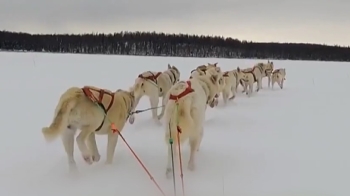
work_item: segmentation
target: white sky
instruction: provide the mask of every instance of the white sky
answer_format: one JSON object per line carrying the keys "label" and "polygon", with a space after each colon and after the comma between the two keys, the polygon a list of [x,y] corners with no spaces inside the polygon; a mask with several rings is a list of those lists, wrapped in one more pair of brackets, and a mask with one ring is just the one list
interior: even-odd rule
{"label": "white sky", "polygon": [[0,30],[19,31],[33,33],[86,33],[97,32],[110,33],[124,31],[152,31],[172,33],[182,33],[212,35],[217,35],[261,42],[300,42],[350,46],[350,0],[308,0],[304,1],[296,0],[292,1],[280,0],[180,0],[173,1],[157,0],[64,0],[57,1],[49,0],[0,0]]}

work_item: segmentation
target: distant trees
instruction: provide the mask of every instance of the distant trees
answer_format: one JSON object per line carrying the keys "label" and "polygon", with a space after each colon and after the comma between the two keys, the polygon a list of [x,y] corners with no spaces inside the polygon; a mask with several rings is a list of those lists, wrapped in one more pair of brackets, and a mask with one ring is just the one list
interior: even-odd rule
{"label": "distant trees", "polygon": [[331,46],[311,44],[277,43],[256,43],[229,38],[191,35],[181,34],[169,34],[150,32],[125,32],[110,34],[82,34],[78,35],[64,34],[33,34],[14,32],[0,31],[0,50],[45,52],[66,53],[105,54],[128,55],[153,56],[203,57],[224,58],[237,58],[280,59],[303,60],[340,61],[350,61],[350,47]]}

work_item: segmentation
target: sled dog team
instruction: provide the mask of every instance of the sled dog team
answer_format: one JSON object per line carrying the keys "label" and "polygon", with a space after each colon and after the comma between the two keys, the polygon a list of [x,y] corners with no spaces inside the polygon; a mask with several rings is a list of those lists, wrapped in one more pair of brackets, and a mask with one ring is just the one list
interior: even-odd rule
{"label": "sled dog team", "polygon": [[[224,104],[235,98],[238,85],[241,84],[245,93],[251,97],[253,90],[253,84],[257,83],[257,93],[262,87],[262,79],[268,77],[268,86],[273,88],[276,82],[282,90],[287,70],[283,68],[274,70],[273,62],[268,61],[267,63],[259,63],[251,68],[243,69],[238,69],[223,72],[217,63],[199,66],[191,72],[190,78],[186,81],[180,81],[180,72],[177,67],[169,65],[165,71],[161,72],[146,71],[138,75],[133,86],[127,90],[120,89],[113,91],[92,86],[72,87],[66,90],[61,96],[56,107],[53,120],[49,127],[42,128],[42,133],[47,141],[51,141],[60,135],[68,158],[68,163],[70,170],[76,170],[76,163],[73,156],[75,139],[84,160],[89,164],[100,161],[100,156],[94,135],[108,135],[106,164],[112,163],[119,134],[114,132],[121,132],[127,121],[132,125],[136,119],[134,113],[141,97],[145,96],[149,97],[152,113],[152,117],[159,126],[163,123],[159,122],[164,116],[165,140],[168,145],[168,156],[165,174],[170,178],[172,174],[170,137],[174,139],[173,154],[176,160],[178,153],[176,152],[178,139],[182,143],[188,140],[190,145],[190,154],[188,165],[188,170],[195,170],[195,159],[196,153],[199,149],[203,137],[205,116],[207,105],[212,108],[218,105],[219,94],[222,94]],[[159,104],[159,97],[163,98],[161,114],[157,115],[157,108]],[[75,134],[79,128],[79,135],[75,138]]]}

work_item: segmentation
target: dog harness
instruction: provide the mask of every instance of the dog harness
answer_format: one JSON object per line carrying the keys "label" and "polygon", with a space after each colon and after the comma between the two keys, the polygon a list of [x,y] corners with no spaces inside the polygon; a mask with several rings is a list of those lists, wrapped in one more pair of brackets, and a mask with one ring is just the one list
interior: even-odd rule
{"label": "dog harness", "polygon": [[155,84],[159,84],[157,83],[157,79],[161,74],[163,72],[158,72],[158,73],[154,75],[150,70],[149,73],[151,73],[151,76],[146,77],[142,75],[143,74],[138,75],[138,77],[146,80],[150,80],[154,82]]}
{"label": "dog harness", "polygon": [[183,92],[178,95],[176,95],[170,94],[169,99],[172,100],[178,101],[178,100],[187,95],[190,93],[194,92],[194,91],[191,86],[191,82],[189,81],[185,82],[189,85],[188,86]]}
{"label": "dog harness", "polygon": [[[85,86],[82,89],[86,97],[87,97],[92,101],[97,104],[102,108],[104,112],[104,116],[102,121],[95,131],[95,132],[99,131],[102,127],[105,121],[107,113],[111,108],[113,104],[114,100],[114,93],[111,92],[107,90],[101,89],[97,89]],[[107,95],[111,97],[111,99],[107,107],[103,104],[103,99],[105,95]],[[93,94],[98,94],[98,99],[97,97]]]}

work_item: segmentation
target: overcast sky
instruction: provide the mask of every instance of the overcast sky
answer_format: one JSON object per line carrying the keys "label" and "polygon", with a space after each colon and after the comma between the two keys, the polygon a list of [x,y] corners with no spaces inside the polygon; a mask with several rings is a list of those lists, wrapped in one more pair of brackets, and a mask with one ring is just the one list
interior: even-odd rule
{"label": "overcast sky", "polygon": [[274,41],[283,42],[300,42],[334,44],[350,46],[350,0],[217,0],[0,0],[0,30],[19,31],[34,33],[81,33],[102,32],[107,33],[125,31],[152,31],[172,33],[182,33],[212,35],[220,35],[246,40],[250,40],[262,42]]}

